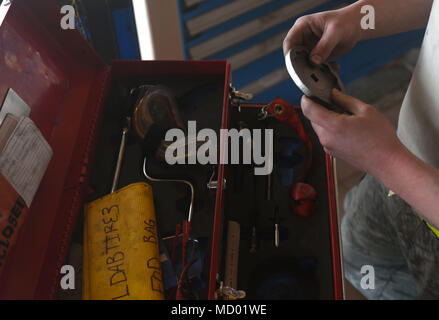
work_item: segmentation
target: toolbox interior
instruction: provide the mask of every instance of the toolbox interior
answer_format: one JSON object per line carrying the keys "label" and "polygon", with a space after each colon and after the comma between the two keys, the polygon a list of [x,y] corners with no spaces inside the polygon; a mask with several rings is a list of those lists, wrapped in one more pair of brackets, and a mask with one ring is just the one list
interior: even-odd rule
{"label": "toolbox interior", "polygon": [[[93,191],[87,198],[85,202],[90,202],[109,193],[111,188],[122,135],[128,89],[143,85],[161,85],[167,87],[176,97],[182,119],[185,124],[190,120],[197,120],[197,131],[206,128],[214,129],[219,136],[223,106],[224,86],[225,81],[224,76],[208,75],[177,75],[175,76],[148,76],[120,77],[114,78],[110,86],[109,95],[106,100],[103,112],[102,125],[99,136],[90,182],[90,186]],[[143,181],[149,183],[153,189],[155,212],[158,225],[158,231],[162,237],[167,237],[175,234],[176,225],[187,219],[190,200],[190,190],[188,186],[180,183],[148,181],[143,174],[144,151],[137,137],[132,133],[129,134],[122,164],[118,188],[134,183]],[[194,210],[192,222],[191,236],[197,239],[205,248],[203,275],[204,285],[200,298],[207,299],[208,284],[210,263],[210,248],[212,235],[215,204],[215,191],[208,193],[207,184],[215,168],[211,166],[193,165],[182,165],[170,166],[152,157],[148,157],[147,168],[147,173],[154,178],[182,179],[190,181],[194,185],[195,191]],[[83,220],[82,218],[72,239],[78,244],[82,244]],[[168,240],[164,242],[170,253],[173,240]]]}
{"label": "toolbox interior", "polygon": [[[270,282],[269,275],[296,270],[295,276],[304,283],[291,292],[288,277],[270,298],[277,299],[308,298],[332,299],[334,291],[332,273],[329,220],[329,211],[326,178],[325,156],[306,120],[304,124],[313,142],[313,164],[308,180],[318,191],[318,212],[306,221],[290,213],[290,187],[285,187],[280,183],[276,167],[273,171],[273,201],[263,201],[266,190],[266,176],[254,176],[251,166],[227,165],[225,198],[219,255],[219,280],[223,279],[224,274],[226,221],[233,220],[241,224],[241,239],[240,243],[238,289],[246,291],[248,299],[268,298],[269,290],[261,296],[259,285],[266,280]],[[85,201],[92,201],[110,192],[120,144],[128,89],[141,85],[164,85],[175,94],[183,122],[197,120],[197,131],[206,128],[214,129],[219,137],[224,99],[224,75],[200,75],[132,76],[113,77],[104,107],[102,122],[90,183],[93,191]],[[187,179],[195,186],[195,199],[191,235],[204,245],[204,266],[202,276],[204,288],[197,297],[207,299],[208,287],[215,205],[215,191],[209,191],[206,186],[215,168],[210,165],[186,165],[170,166],[153,159],[148,161],[147,174],[157,178]],[[159,232],[162,237],[174,235],[176,225],[187,218],[190,195],[188,186],[179,183],[147,181],[143,174],[144,152],[134,135],[129,134],[120,176],[118,188],[137,182],[146,181],[153,187],[155,210]],[[244,108],[232,108],[229,122],[231,127],[237,127],[238,121],[245,121],[250,129],[264,128],[266,122],[257,120],[258,108]],[[258,208],[258,248],[256,253],[249,253],[251,228],[250,224],[254,208]],[[272,215],[274,201],[280,208],[280,248],[274,248],[273,225]],[[275,137],[296,137],[295,131],[283,124],[273,122]],[[72,241],[81,245],[83,225],[79,223]],[[304,164],[295,168],[295,179],[301,176]],[[302,144],[298,151],[306,158],[307,150]],[[169,251],[173,240],[165,242]],[[283,292],[281,287],[286,284],[288,289]],[[253,185],[256,185],[256,194],[252,193]],[[300,267],[307,263],[304,273]],[[309,288],[307,292],[300,292],[304,287]]]}
{"label": "toolbox interior", "polygon": [[[279,150],[278,139],[289,137],[299,139],[298,135],[292,128],[275,120],[269,120],[274,132],[274,168],[272,174],[272,201],[267,201],[267,176],[253,176],[253,167],[230,165],[226,167],[227,184],[225,206],[225,221],[230,220],[238,222],[241,227],[238,273],[238,289],[246,291],[248,299],[334,299],[329,219],[328,187],[326,177],[325,154],[308,121],[301,117],[305,129],[313,144],[313,160],[311,170],[306,181],[314,187],[318,194],[316,213],[307,219],[300,218],[290,211],[290,199],[291,186],[283,185],[280,178],[280,171],[276,163],[276,155]],[[236,126],[239,121],[244,121],[250,129],[264,128],[268,123],[256,119],[259,108],[250,107],[233,108],[231,112],[231,126]],[[294,170],[294,184],[302,178],[308,152],[303,142],[297,151],[305,158]],[[279,206],[280,232],[280,243],[277,249],[274,244],[274,226],[273,213],[275,204]],[[257,249],[255,253],[250,253],[252,224],[257,213]],[[245,172],[243,181],[238,173],[241,169]]]}

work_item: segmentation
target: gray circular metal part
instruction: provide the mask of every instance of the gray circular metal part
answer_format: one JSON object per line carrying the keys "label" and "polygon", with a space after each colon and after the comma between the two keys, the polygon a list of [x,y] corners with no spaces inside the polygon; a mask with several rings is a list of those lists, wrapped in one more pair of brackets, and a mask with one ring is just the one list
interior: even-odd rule
{"label": "gray circular metal part", "polygon": [[309,53],[308,49],[302,46],[294,46],[287,54],[285,57],[286,66],[290,76],[302,93],[312,99],[316,100],[332,110],[337,109],[334,105],[331,98],[331,93],[334,88],[344,91],[344,87],[336,72],[332,69],[330,65],[326,63],[322,63],[321,65],[313,65],[309,60]]}

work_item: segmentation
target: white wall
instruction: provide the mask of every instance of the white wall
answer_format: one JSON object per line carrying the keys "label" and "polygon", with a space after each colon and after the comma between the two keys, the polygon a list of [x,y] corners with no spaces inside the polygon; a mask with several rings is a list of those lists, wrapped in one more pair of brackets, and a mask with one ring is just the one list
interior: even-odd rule
{"label": "white wall", "polygon": [[132,0],[134,9],[141,53],[143,60],[178,60],[183,59],[183,49],[181,37],[180,25],[177,0]]}

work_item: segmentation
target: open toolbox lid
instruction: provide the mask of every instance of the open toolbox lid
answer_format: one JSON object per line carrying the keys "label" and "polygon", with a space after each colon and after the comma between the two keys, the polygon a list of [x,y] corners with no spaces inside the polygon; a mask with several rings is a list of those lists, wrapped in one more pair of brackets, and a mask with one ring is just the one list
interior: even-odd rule
{"label": "open toolbox lid", "polygon": [[16,299],[51,298],[55,292],[56,266],[60,266],[64,263],[69,244],[67,240],[76,221],[74,211],[79,209],[82,190],[83,177],[87,170],[87,153],[94,142],[89,140],[92,135],[102,92],[99,88],[105,84],[106,66],[76,30],[63,30],[60,25],[61,17],[60,9],[54,0],[42,0],[36,1],[14,0],[0,29],[0,96],[5,97],[9,88],[13,88],[31,107],[30,117],[36,124],[53,149],[54,154],[30,209],[30,213],[20,231],[16,243],[9,252],[0,281],[0,298]]}

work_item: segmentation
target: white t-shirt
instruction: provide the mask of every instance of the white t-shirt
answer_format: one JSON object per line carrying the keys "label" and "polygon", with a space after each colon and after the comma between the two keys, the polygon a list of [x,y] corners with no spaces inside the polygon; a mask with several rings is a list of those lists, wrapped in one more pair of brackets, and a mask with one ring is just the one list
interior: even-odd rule
{"label": "white t-shirt", "polygon": [[422,160],[439,169],[439,1],[434,1],[429,21],[417,64],[404,100],[400,114],[398,128],[397,132],[400,139],[409,150]]}

